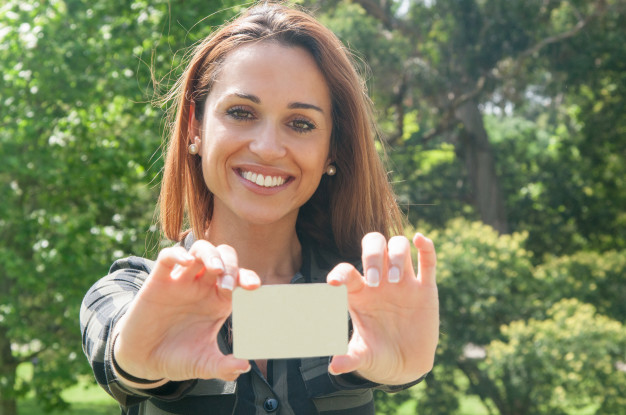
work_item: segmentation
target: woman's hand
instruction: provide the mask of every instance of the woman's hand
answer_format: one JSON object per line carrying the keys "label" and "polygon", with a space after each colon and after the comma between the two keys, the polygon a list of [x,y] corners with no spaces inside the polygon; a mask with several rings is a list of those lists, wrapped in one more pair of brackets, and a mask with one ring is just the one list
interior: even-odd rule
{"label": "woman's hand", "polygon": [[[232,304],[232,290],[237,285],[250,290],[259,287],[261,281],[254,272],[238,268],[237,256],[233,248],[225,245],[215,247],[206,241],[196,241],[188,252],[182,247],[167,248],[161,251],[154,268],[126,313],[115,326],[113,335],[117,337],[114,347],[115,360],[122,370],[135,377],[143,379],[162,379],[174,381],[201,378],[219,378],[232,381],[251,368],[249,362],[225,355],[218,348],[217,337],[220,329],[231,312]],[[142,387],[132,382],[127,382],[132,386]]]}
{"label": "woman's hand", "polygon": [[360,376],[374,382],[391,385],[404,384],[415,380],[432,369],[439,331],[439,308],[436,281],[436,255],[433,242],[417,233],[412,240],[419,253],[417,277],[412,263],[409,242],[405,237],[397,236],[387,241],[380,233],[369,233],[362,239],[364,277],[350,264],[338,264],[327,276],[328,283],[334,285],[346,284],[348,291],[348,302],[354,330],[346,355],[334,356],[329,367],[331,373],[338,374],[356,371]]}

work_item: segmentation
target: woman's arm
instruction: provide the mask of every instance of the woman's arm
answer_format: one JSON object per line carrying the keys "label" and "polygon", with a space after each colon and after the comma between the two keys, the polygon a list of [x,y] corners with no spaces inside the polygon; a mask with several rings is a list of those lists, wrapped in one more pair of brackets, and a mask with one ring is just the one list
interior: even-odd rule
{"label": "woman's arm", "polygon": [[[135,389],[121,379],[115,371],[112,363],[113,333],[115,325],[125,313],[147,278],[154,266],[154,262],[139,257],[129,257],[115,262],[110,270],[110,274],[104,277],[91,287],[84,298],[80,313],[80,323],[83,341],[83,349],[93,370],[97,382],[124,407],[132,406],[152,396],[159,396],[165,399],[175,399],[179,397],[193,385],[193,381],[166,385],[146,385],[142,388]],[[162,388],[154,389],[158,386]]]}

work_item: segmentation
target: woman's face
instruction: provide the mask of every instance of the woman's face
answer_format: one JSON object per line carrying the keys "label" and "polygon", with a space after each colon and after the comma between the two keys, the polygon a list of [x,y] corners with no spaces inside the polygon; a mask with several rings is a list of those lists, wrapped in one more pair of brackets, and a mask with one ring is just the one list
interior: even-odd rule
{"label": "woman's face", "polygon": [[314,193],[329,162],[329,150],[332,125],[330,92],[323,76],[310,54],[302,48],[285,46],[272,42],[261,42],[240,47],[231,52],[225,60],[205,104],[205,114],[200,126],[202,142],[201,149],[203,176],[208,187],[214,195],[213,220],[241,220],[256,224],[273,224],[282,220],[296,221],[298,210]]}

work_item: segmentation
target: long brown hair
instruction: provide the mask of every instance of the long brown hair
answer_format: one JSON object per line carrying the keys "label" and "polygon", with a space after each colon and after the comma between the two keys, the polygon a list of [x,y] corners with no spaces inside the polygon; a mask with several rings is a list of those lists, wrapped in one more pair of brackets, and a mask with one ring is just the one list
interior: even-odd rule
{"label": "long brown hair", "polygon": [[[160,198],[161,226],[166,236],[173,240],[181,240],[188,231],[182,228],[189,226],[196,236],[201,238],[209,227],[213,206],[213,195],[204,182],[200,157],[188,154],[191,109],[195,108],[195,119],[202,120],[206,99],[228,53],[245,43],[257,41],[271,41],[290,46],[302,47],[312,55],[328,84],[331,95],[333,128],[331,138],[330,158],[338,170],[335,176],[324,175],[317,190],[308,202],[300,209],[296,226],[299,235],[351,258],[360,257],[360,242],[365,233],[376,230],[388,237],[392,233],[401,233],[402,217],[375,146],[372,107],[363,81],[355,69],[349,53],[334,34],[307,13],[278,4],[264,3],[249,8],[239,17],[212,34],[196,46],[185,72],[167,96],[174,101],[176,111],[169,138]],[[184,223],[186,213],[188,224]]]}

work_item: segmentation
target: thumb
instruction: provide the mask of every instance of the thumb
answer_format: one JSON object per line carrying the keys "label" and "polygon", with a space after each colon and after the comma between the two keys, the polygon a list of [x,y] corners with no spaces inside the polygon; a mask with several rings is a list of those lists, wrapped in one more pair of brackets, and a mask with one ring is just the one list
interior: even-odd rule
{"label": "thumb", "polygon": [[351,372],[358,370],[362,366],[361,361],[358,357],[353,354],[347,354],[345,355],[338,355],[333,357],[329,366],[328,371],[333,375],[338,375]]}
{"label": "thumb", "polygon": [[218,359],[217,364],[217,370],[215,375],[210,377],[217,377],[224,380],[229,381],[234,381],[240,375],[249,371],[250,371],[251,367],[250,363],[246,360],[236,358],[231,354],[222,356]]}

